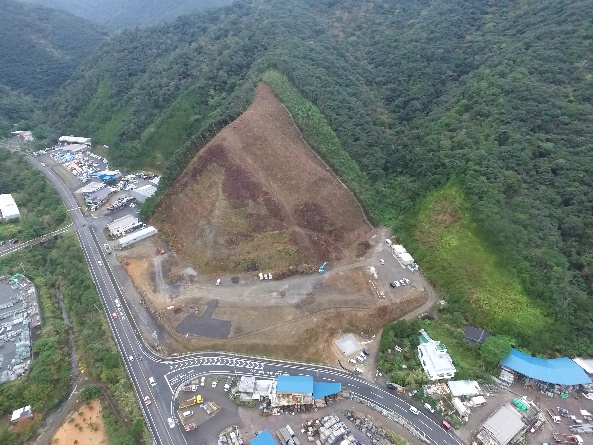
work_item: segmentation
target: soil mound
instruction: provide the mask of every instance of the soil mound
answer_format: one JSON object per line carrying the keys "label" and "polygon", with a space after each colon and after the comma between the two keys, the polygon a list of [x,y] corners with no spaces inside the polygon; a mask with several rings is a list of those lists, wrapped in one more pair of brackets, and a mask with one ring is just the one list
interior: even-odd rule
{"label": "soil mound", "polygon": [[224,129],[197,154],[170,189],[158,208],[152,221],[177,252],[188,258],[201,273],[223,273],[265,270],[280,270],[305,264],[319,265],[321,262],[355,258],[357,244],[366,237],[371,229],[366,222],[361,208],[353,196],[303,142],[291,118],[269,86],[261,84],[257,87],[254,101],[241,116]]}

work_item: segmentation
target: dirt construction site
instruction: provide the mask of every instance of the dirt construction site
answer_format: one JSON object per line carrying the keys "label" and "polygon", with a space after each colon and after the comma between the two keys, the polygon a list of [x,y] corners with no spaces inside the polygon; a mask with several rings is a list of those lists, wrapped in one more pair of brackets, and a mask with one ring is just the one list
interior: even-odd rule
{"label": "dirt construction site", "polygon": [[[342,354],[333,346],[333,338],[348,332],[370,337],[378,333],[384,324],[406,315],[415,316],[429,308],[436,298],[431,287],[420,273],[403,268],[384,241],[388,230],[371,228],[354,197],[302,140],[290,116],[268,86],[260,85],[253,103],[246,112],[222,131],[196,155],[165,197],[152,221],[159,229],[159,235],[117,253],[118,260],[132,279],[143,300],[160,324],[177,342],[168,346],[171,353],[187,350],[221,350],[335,364]],[[410,280],[407,286],[390,289],[389,282],[404,279]],[[327,261],[321,274],[317,269]]]}

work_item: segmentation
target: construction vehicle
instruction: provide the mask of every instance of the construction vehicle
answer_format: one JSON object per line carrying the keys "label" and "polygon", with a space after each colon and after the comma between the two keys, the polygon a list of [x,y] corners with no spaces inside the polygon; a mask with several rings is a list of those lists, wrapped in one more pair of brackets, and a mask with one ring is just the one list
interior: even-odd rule
{"label": "construction vehicle", "polygon": [[547,411],[551,418],[554,423],[561,423],[561,419],[560,416],[556,415],[552,409],[547,409]]}
{"label": "construction vehicle", "polygon": [[325,268],[328,263],[327,261],[325,262],[319,267],[318,272],[319,273],[323,274],[325,272]]}
{"label": "construction vehicle", "polygon": [[200,394],[189,399],[179,402],[179,409],[183,409],[194,405],[202,403],[202,397]]}
{"label": "construction vehicle", "polygon": [[584,443],[582,437],[579,435],[565,435],[554,433],[553,435],[554,439],[557,444],[574,444],[581,445]]}

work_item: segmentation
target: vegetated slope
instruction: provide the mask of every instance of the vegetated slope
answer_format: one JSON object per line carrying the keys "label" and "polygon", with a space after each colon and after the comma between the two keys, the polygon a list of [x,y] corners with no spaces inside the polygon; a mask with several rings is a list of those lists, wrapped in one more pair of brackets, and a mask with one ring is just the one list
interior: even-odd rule
{"label": "vegetated slope", "polygon": [[17,91],[40,97],[46,97],[55,92],[64,82],[70,78],[75,70],[101,43],[107,34],[98,27],[88,21],[64,12],[34,5],[20,3],[13,0],[3,0],[0,4],[0,15],[2,22],[0,29],[0,84]]}
{"label": "vegetated slope", "polygon": [[33,97],[20,93],[18,93],[5,86],[0,85],[0,137],[4,137],[9,135],[11,131],[15,131],[15,124],[18,129],[29,128],[29,124],[25,123],[30,119],[38,105]]}
{"label": "vegetated slope", "polygon": [[[486,3],[467,0],[399,1],[272,0],[265,2],[241,2],[215,12],[182,17],[170,25],[148,30],[127,31],[113,37],[71,81],[52,105],[50,117],[63,128],[92,133],[98,142],[110,144],[112,159],[122,165],[162,167],[184,140],[225,115],[237,116],[250,102],[250,93],[264,71],[273,68],[283,73],[302,95],[320,109],[344,148],[373,185],[375,196],[366,195],[363,202],[373,220],[393,225],[406,243],[430,249],[416,233],[422,215],[416,206],[426,197],[455,181],[468,203],[467,217],[484,246],[500,261],[510,265],[505,273],[513,274],[531,300],[537,302],[556,327],[546,345],[524,336],[525,346],[535,352],[559,351],[570,354],[593,353],[593,230],[589,221],[593,208],[593,126],[589,125],[593,109],[593,50],[593,9],[587,1],[521,0]],[[454,300],[447,310],[462,313],[468,322],[488,323],[489,314],[477,318],[472,308],[472,288],[478,288],[482,277],[478,277],[463,290],[435,281],[443,298]],[[575,335],[565,335],[571,325],[580,326]]]}
{"label": "vegetated slope", "polygon": [[293,266],[311,265],[308,271],[314,271],[323,260],[335,261],[347,256],[354,257],[358,243],[364,246],[365,237],[372,228],[366,223],[362,209],[351,194],[303,142],[289,115],[268,85],[262,84],[257,87],[255,99],[245,112],[213,138],[195,157],[167,193],[156,210],[154,220],[163,234],[170,240],[176,249],[192,260],[199,270],[212,273],[216,272],[268,270],[281,271]]}
{"label": "vegetated slope", "polygon": [[76,0],[24,0],[44,6],[63,10],[99,24],[108,29],[115,30],[130,27],[152,25],[174,19],[179,16],[198,10],[220,6],[231,3],[231,0],[177,0],[173,2],[158,0],[104,0],[98,1]]}

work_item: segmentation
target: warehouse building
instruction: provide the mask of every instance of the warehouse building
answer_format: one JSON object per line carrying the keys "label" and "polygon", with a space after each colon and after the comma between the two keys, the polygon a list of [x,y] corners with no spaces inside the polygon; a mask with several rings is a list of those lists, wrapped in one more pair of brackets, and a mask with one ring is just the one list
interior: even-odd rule
{"label": "warehouse building", "polygon": [[107,225],[108,230],[110,234],[113,238],[117,238],[138,228],[143,224],[138,218],[132,215],[126,215],[122,217],[115,220]]}
{"label": "warehouse building", "polygon": [[72,144],[83,144],[87,146],[91,146],[91,138],[80,137],[76,137],[71,135],[69,136],[62,136],[58,139],[58,143],[61,145]]}
{"label": "warehouse building", "polygon": [[451,358],[447,351],[446,346],[441,343],[430,338],[428,334],[424,330],[420,330],[420,344],[418,347],[418,354],[423,368],[431,381],[443,379],[450,379],[454,377],[456,370]]}
{"label": "warehouse building", "polygon": [[277,444],[270,432],[266,429],[261,432],[250,441],[250,445],[277,445]]}
{"label": "warehouse building", "polygon": [[483,425],[477,436],[477,440],[483,445],[505,445],[516,442],[526,430],[531,419],[536,414],[535,410],[528,408],[526,412],[522,413],[510,403],[503,406],[493,414]]}
{"label": "warehouse building", "polygon": [[15,219],[20,217],[20,213],[18,208],[11,194],[0,194],[0,217],[5,220]]}
{"label": "warehouse building", "polygon": [[157,233],[157,229],[151,226],[142,229],[125,236],[119,239],[118,246],[119,249],[124,248],[130,245],[147,238],[151,237]]}
{"label": "warehouse building", "polygon": [[280,375],[277,379],[270,398],[272,406],[312,405],[315,400],[321,399],[341,392],[341,383],[315,382],[312,376],[298,376]]}
{"label": "warehouse building", "polygon": [[156,193],[157,189],[156,187],[150,184],[147,184],[147,185],[140,187],[136,189],[132,190],[131,194],[138,202],[142,203],[146,201],[146,199],[147,199]]}

